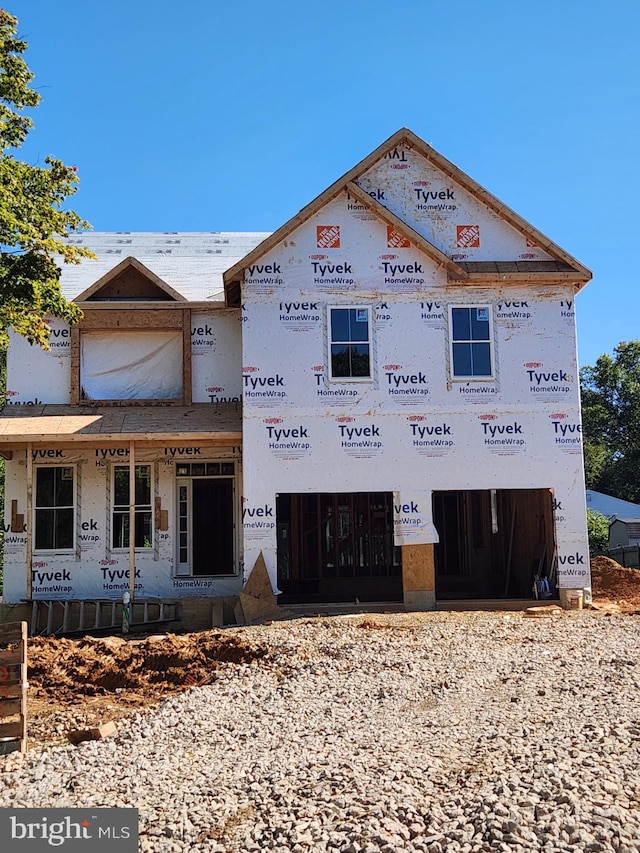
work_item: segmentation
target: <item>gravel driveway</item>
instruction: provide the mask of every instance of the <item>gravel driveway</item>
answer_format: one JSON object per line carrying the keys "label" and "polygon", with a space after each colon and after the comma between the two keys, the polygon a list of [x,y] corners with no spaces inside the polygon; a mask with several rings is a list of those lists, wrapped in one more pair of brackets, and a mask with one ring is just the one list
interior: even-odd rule
{"label": "gravel driveway", "polygon": [[0,806],[134,806],[139,808],[141,851],[340,851],[344,853],[408,851],[640,851],[640,617],[583,611],[536,619],[513,613],[375,614],[303,619],[233,630],[250,642],[268,647],[268,657],[250,664],[222,664],[213,683],[169,699],[157,709],[136,716],[116,737],[0,759]]}

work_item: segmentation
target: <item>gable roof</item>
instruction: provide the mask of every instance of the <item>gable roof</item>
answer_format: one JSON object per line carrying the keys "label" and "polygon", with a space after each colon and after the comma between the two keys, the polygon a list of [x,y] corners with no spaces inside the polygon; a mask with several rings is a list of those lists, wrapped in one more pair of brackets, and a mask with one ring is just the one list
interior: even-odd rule
{"label": "gable roof", "polygon": [[610,523],[610,528],[616,525],[623,525],[625,529],[630,542],[640,541],[640,518],[615,518]]}
{"label": "gable roof", "polygon": [[76,298],[76,302],[107,300],[112,301],[123,300],[132,301],[139,299],[150,300],[164,299],[170,301],[185,301],[184,297],[168,285],[159,277],[134,257],[129,256],[102,276]]}
{"label": "gable roof", "polygon": [[238,261],[269,235],[268,231],[256,232],[110,232],[89,231],[77,232],[65,239],[72,245],[84,246],[92,250],[97,258],[84,260],[79,264],[60,263],[61,274],[60,283],[64,297],[75,301],[125,258],[131,255],[190,303],[211,304],[215,307],[223,307],[224,301],[223,271]]}
{"label": "gable roof", "polygon": [[631,518],[640,518],[640,504],[635,503],[589,489],[586,489],[586,498],[587,508],[599,513],[610,518],[616,517]]}
{"label": "gable roof", "polygon": [[356,180],[396,148],[403,144],[419,153],[507,223],[546,252],[554,261],[529,262],[525,268],[517,269],[521,264],[509,264],[504,268],[486,268],[486,263],[456,263],[396,216],[392,224],[437,263],[446,268],[449,280],[469,283],[495,281],[497,275],[513,281],[533,279],[550,283],[571,282],[579,289],[592,278],[591,271],[570,255],[407,128],[402,128],[394,134],[274,232],[242,259],[227,270],[223,275],[227,305],[240,304],[240,287],[246,269],[275,247],[297,228],[343,192],[348,192],[390,224],[391,211],[358,187]]}

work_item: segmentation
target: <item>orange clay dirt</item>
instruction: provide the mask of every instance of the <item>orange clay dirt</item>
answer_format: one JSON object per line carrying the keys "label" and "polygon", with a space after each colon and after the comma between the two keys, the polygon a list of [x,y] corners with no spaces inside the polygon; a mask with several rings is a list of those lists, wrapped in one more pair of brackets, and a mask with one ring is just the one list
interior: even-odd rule
{"label": "orange clay dirt", "polygon": [[28,747],[49,743],[53,745],[66,742],[69,730],[92,727],[111,721],[121,724],[136,711],[153,706],[171,694],[211,682],[221,662],[249,662],[265,657],[267,650],[257,645],[253,646],[235,633],[210,630],[182,635],[171,634],[137,637],[110,636],[98,638],[87,636],[78,639],[47,637],[33,637],[28,642],[28,662],[27,727]]}
{"label": "orange clay dirt", "polygon": [[[28,708],[28,746],[66,743],[69,730],[95,726],[112,720],[119,726],[126,725],[126,718],[139,710],[153,706],[168,695],[215,680],[215,670],[222,661],[249,662],[267,658],[267,648],[251,642],[251,628],[222,631],[216,629],[187,634],[169,634],[144,637],[85,637],[78,639],[39,637],[30,639],[28,649],[29,675]],[[608,614],[640,612],[640,571],[623,567],[608,557],[595,557],[591,562],[594,609]],[[411,614],[402,614],[402,629],[410,626]],[[4,760],[0,757],[0,772]]]}
{"label": "orange clay dirt", "polygon": [[634,612],[640,609],[640,570],[629,568],[625,568],[610,558],[603,556],[598,556],[591,559],[592,590],[594,605],[599,609],[615,609],[621,612]]}

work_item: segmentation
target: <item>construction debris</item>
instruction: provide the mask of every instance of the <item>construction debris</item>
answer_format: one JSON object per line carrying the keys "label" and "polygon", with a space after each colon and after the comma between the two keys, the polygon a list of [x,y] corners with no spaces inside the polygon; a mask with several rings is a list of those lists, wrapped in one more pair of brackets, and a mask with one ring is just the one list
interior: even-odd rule
{"label": "construction debris", "polygon": [[292,614],[277,605],[277,600],[272,587],[262,552],[261,552],[242,590],[239,594],[237,603],[234,609],[234,614],[237,624],[242,625],[253,624],[267,620],[282,619]]}
{"label": "construction debris", "polygon": [[74,745],[91,740],[99,740],[117,734],[117,727],[114,721],[109,721],[98,726],[90,728],[72,730],[67,733],[67,737]]}

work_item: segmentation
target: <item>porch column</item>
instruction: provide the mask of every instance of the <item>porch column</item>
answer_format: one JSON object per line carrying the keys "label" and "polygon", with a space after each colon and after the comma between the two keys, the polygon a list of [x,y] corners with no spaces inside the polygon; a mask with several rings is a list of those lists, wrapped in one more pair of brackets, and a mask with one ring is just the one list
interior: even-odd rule
{"label": "porch column", "polygon": [[134,441],[130,441],[129,450],[129,533],[129,589],[130,599],[133,603],[134,598],[135,576],[135,485],[135,445]]}
{"label": "porch column", "polygon": [[435,610],[435,545],[431,544],[401,545],[403,596],[405,609],[412,611]]}
{"label": "porch column", "polygon": [[26,524],[24,525],[27,533],[26,548],[26,573],[27,599],[31,599],[32,595],[33,579],[33,474],[33,460],[32,443],[27,443],[26,460],[27,489],[26,504]]}

